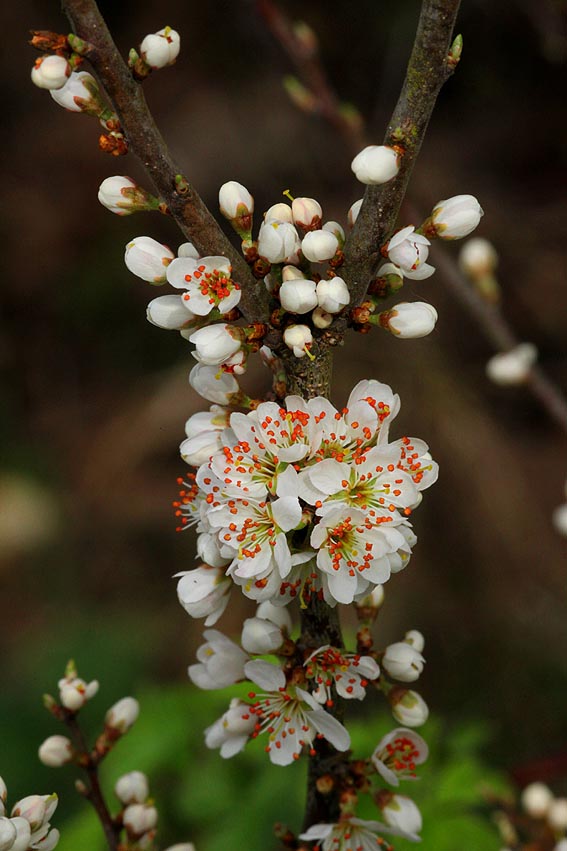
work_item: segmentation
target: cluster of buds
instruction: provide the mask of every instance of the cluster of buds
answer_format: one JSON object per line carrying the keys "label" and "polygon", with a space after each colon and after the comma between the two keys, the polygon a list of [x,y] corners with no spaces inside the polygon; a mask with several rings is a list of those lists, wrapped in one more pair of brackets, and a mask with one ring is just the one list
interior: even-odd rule
{"label": "cluster of buds", "polygon": [[7,803],[8,793],[4,780],[0,776],[0,851],[41,851],[52,851],[57,845],[60,837],[59,830],[50,826],[50,820],[58,804],[57,795],[30,795],[16,802],[13,806],[8,817],[9,808]]}
{"label": "cluster of buds", "polygon": [[567,798],[556,797],[548,786],[541,782],[533,782],[522,790],[519,802],[509,799],[496,802],[498,806],[494,820],[498,825],[504,846],[503,851],[518,851],[529,848],[544,848],[553,851],[567,851]]}

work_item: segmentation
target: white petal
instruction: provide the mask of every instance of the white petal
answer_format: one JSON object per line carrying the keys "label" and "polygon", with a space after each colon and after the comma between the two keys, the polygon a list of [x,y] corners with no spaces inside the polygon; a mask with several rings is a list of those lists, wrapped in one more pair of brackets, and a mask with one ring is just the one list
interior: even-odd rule
{"label": "white petal", "polygon": [[268,692],[277,691],[281,688],[285,687],[286,681],[285,676],[280,668],[263,660],[258,659],[248,662],[244,667],[244,671],[248,679]]}

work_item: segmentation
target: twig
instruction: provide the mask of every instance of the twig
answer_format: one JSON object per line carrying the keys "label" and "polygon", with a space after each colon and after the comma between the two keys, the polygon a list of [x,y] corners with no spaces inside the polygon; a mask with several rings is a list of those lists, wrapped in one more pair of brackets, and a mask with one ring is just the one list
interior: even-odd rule
{"label": "twig", "polygon": [[395,225],[413,167],[418,154],[440,89],[451,73],[448,56],[460,0],[424,0],[415,40],[402,91],[386,132],[384,144],[390,146],[400,146],[404,149],[400,170],[395,179],[378,186],[368,186],[365,192],[364,201],[355,225],[345,244],[345,262],[341,272],[351,291],[351,302],[354,307],[361,302],[381,258],[380,250]]}
{"label": "twig", "polygon": [[119,119],[130,148],[144,165],[160,196],[183,233],[202,254],[216,254],[228,257],[232,264],[234,277],[242,287],[241,309],[249,322],[262,322],[268,319],[268,295],[262,283],[254,279],[244,259],[225,235],[195,189],[183,175],[179,166],[175,163],[146,103],[141,84],[134,79],[116,46],[94,0],[62,0],[62,6],[76,34],[92,46],[86,55],[104,88]]}

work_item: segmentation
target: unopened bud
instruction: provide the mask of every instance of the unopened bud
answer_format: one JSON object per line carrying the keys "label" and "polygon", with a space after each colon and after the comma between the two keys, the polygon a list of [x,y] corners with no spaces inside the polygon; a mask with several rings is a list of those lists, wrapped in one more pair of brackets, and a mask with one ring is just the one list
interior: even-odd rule
{"label": "unopened bud", "polygon": [[434,330],[438,316],[437,312],[433,306],[423,302],[403,302],[393,308],[378,315],[377,319],[380,325],[388,330],[395,336],[401,339],[411,339],[425,337]]}
{"label": "unopened bud", "polygon": [[328,231],[318,230],[307,233],[301,243],[301,250],[306,259],[312,262],[321,262],[333,258],[338,249],[338,241],[336,236]]}
{"label": "unopened bud", "polygon": [[554,799],[553,793],[546,784],[539,782],[534,782],[523,789],[521,796],[521,804],[526,813],[533,818],[542,818],[546,816]]}
{"label": "unopened bud", "polygon": [[165,67],[174,63],[180,51],[180,34],[167,25],[166,27],[153,34],[146,35],[140,46],[140,53],[145,62],[153,69],[159,69]]}
{"label": "unopened bud", "polygon": [[404,726],[411,727],[418,727],[425,723],[429,714],[429,710],[424,700],[417,692],[400,687],[396,687],[388,693],[388,697],[394,717]]}
{"label": "unopened bud", "polygon": [[326,329],[333,323],[334,317],[332,314],[327,312],[320,307],[316,307],[312,314],[312,319],[313,323],[317,328],[322,329]]}
{"label": "unopened bud", "polygon": [[66,109],[73,112],[84,112],[91,115],[99,116],[104,109],[103,103],[97,82],[91,74],[83,71],[79,72],[73,71],[62,87],[50,91],[51,96],[56,103]]}
{"label": "unopened bud", "polygon": [[284,342],[293,352],[296,357],[300,358],[307,354],[313,341],[311,331],[307,325],[290,325],[284,332],[283,336]]}
{"label": "unopened bud", "polygon": [[[312,310],[317,306],[318,302],[315,282],[299,278],[283,281],[279,291],[279,295],[282,307],[289,312],[299,314],[303,314]],[[285,267],[288,269],[294,267]]]}
{"label": "unopened bud", "polygon": [[515,386],[523,384],[529,376],[532,367],[536,362],[538,353],[535,345],[528,343],[521,343],[509,351],[497,354],[490,358],[486,365],[486,373],[489,379],[498,385],[507,386]]}
{"label": "unopened bud", "polygon": [[363,149],[352,161],[351,168],[358,180],[362,183],[368,185],[375,185],[382,184],[391,180],[397,175],[400,165],[400,157],[398,152],[389,146],[369,146]]}
{"label": "unopened bud", "polygon": [[242,341],[242,334],[239,328],[226,324],[219,323],[200,328],[189,337],[189,341],[196,346],[194,354],[198,361],[207,365],[219,365],[225,362],[241,349]]}
{"label": "unopened bud", "polygon": [[384,655],[382,662],[383,666],[390,675],[396,679],[406,682],[412,682],[418,679],[422,671],[425,660],[421,654],[411,644],[405,642],[397,642],[388,646]]}
{"label": "unopened bud", "polygon": [[458,195],[437,203],[433,209],[431,216],[422,227],[427,236],[436,237],[447,240],[459,239],[469,235],[478,225],[484,213],[476,197],[469,195]]}
{"label": "unopened bud", "polygon": [[322,229],[331,233],[334,234],[338,241],[339,249],[343,247],[345,240],[345,233],[343,228],[338,222],[334,221],[330,221],[323,224]]}
{"label": "unopened bud", "polygon": [[16,833],[16,838],[10,847],[9,845],[9,851],[26,851],[29,847],[31,839],[31,828],[29,823],[24,817],[14,817],[9,820],[15,829]]}
{"label": "unopened bud", "polygon": [[328,280],[322,280],[317,283],[317,292],[318,306],[327,313],[335,314],[339,312],[350,303],[350,295],[347,284],[342,278],[337,276]]}
{"label": "unopened bud", "polygon": [[265,620],[259,617],[245,619],[241,636],[241,645],[249,654],[267,654],[277,650],[282,646],[284,640],[281,630],[278,625],[268,620]]}
{"label": "unopened bud", "polygon": [[558,798],[552,801],[547,812],[547,821],[549,825],[554,831],[563,832],[567,829],[567,798]]}
{"label": "unopened bud", "polygon": [[349,226],[352,228],[355,224],[361,209],[364,200],[362,198],[353,203],[353,205],[349,209],[347,216]]}
{"label": "unopened bud", "polygon": [[272,220],[293,224],[293,219],[292,208],[287,204],[283,202],[279,202],[268,209],[264,215],[265,222]]}
{"label": "unopened bud", "polygon": [[131,697],[125,697],[120,700],[111,707],[106,714],[105,718],[105,722],[107,726],[123,734],[127,732],[133,725],[138,717],[140,709],[138,701]]}
{"label": "unopened bud", "polygon": [[219,193],[219,202],[220,210],[224,217],[230,221],[233,227],[242,239],[251,239],[252,216],[254,208],[254,201],[252,196],[248,190],[241,184],[235,181],[229,181],[221,186]]}
{"label": "unopened bud", "polygon": [[417,630],[411,630],[405,633],[404,641],[409,644],[417,651],[420,653],[424,650],[425,640],[423,634]]}
{"label": "unopened bud", "polygon": [[72,761],[74,754],[72,743],[68,738],[61,735],[54,735],[47,738],[41,745],[38,752],[39,759],[45,765],[51,767],[60,767]]}
{"label": "unopened bud", "polygon": [[159,200],[140,186],[133,180],[126,176],[112,176],[105,179],[99,187],[98,196],[99,202],[110,211],[120,216],[129,215],[135,212],[155,210],[159,208]]}
{"label": "unopened bud", "polygon": [[120,802],[125,806],[136,803],[143,803],[149,798],[149,786],[147,776],[139,771],[132,771],[120,777],[116,783],[114,789],[116,795]]}
{"label": "unopened bud", "polygon": [[292,215],[294,224],[306,230],[316,229],[321,227],[322,217],[322,209],[320,204],[313,198],[300,197],[293,200],[292,205]]}
{"label": "unopened bud", "polygon": [[56,55],[45,55],[37,59],[31,73],[31,78],[33,83],[40,88],[51,90],[59,89],[63,87],[71,73],[71,67],[68,62],[64,57]]}
{"label": "unopened bud", "polygon": [[143,280],[153,284],[161,284],[165,282],[167,266],[174,260],[174,253],[166,246],[159,243],[151,237],[142,236],[135,238],[126,245],[125,256],[125,263],[128,269]]}
{"label": "unopened bud", "polygon": [[496,251],[492,244],[487,240],[480,237],[468,240],[462,247],[459,254],[459,264],[463,272],[475,280],[491,274],[496,269],[498,262],[498,256]]}
{"label": "unopened bud", "polygon": [[125,808],[123,815],[123,823],[129,835],[135,837],[139,837],[151,830],[155,829],[158,819],[158,814],[156,808],[150,805],[136,803]]}

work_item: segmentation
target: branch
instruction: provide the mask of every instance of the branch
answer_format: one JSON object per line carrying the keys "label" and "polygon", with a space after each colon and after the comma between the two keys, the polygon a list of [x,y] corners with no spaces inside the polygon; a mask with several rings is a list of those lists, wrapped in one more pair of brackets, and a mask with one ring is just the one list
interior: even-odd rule
{"label": "branch", "polygon": [[363,204],[355,225],[345,244],[345,263],[340,272],[350,287],[353,307],[361,302],[381,258],[380,249],[395,226],[402,201],[440,89],[451,73],[448,56],[460,0],[424,0],[413,49],[401,94],[387,129],[384,144],[390,146],[401,146],[404,151],[399,172],[396,178],[385,184],[366,187]]}
{"label": "branch", "polygon": [[186,238],[193,242],[200,253],[227,256],[231,261],[234,278],[242,286],[241,309],[249,322],[262,322],[268,319],[268,298],[264,285],[253,277],[246,262],[223,232],[195,189],[182,174],[181,170],[174,160],[156,125],[148,106],[140,83],[135,80],[119,52],[94,0],[62,0],[62,6],[76,34],[92,46],[85,54],[101,82],[118,116],[131,150],[142,162],[162,199]]}

